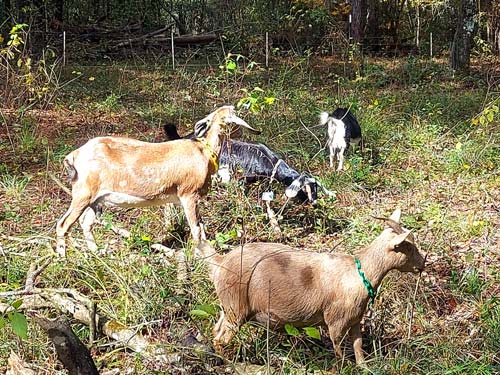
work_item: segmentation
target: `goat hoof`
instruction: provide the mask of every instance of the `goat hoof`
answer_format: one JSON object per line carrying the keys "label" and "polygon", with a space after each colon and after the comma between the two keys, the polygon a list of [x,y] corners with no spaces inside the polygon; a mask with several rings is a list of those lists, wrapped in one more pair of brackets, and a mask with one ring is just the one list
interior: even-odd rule
{"label": "goat hoof", "polygon": [[356,363],[357,367],[358,367],[363,370],[368,371],[369,371],[369,369],[366,363],[367,362],[361,361],[363,362]]}
{"label": "goat hoof", "polygon": [[55,250],[56,254],[57,254],[61,257],[65,258],[66,256],[66,247],[65,243],[61,243],[59,242]]}
{"label": "goat hoof", "polygon": [[93,252],[97,253],[98,251],[98,247],[96,243],[94,242],[88,242],[87,245],[88,249]]}
{"label": "goat hoof", "polygon": [[213,345],[213,347],[215,351],[219,356],[224,357],[224,348],[222,344],[218,342],[214,342]]}

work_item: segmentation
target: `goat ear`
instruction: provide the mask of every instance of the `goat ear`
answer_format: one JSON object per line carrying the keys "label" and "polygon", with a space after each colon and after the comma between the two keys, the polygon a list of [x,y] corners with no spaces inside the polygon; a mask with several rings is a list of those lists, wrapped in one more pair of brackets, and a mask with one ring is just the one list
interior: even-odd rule
{"label": "goat ear", "polygon": [[306,184],[314,184],[316,183],[316,179],[312,177],[307,177],[305,183]]}
{"label": "goat ear", "polygon": [[207,123],[209,124],[212,120],[214,117],[217,110],[208,115],[204,118],[200,120],[195,124],[195,129],[198,124]]}
{"label": "goat ear", "polygon": [[209,127],[208,122],[209,121],[202,122],[200,121],[195,124],[195,127],[194,134],[197,138],[199,137],[203,137],[206,133]]}
{"label": "goat ear", "polygon": [[305,177],[305,176],[300,175],[302,176],[297,177],[285,190],[285,194],[288,198],[292,198],[296,197],[299,191],[303,186],[304,185]]}
{"label": "goat ear", "polygon": [[326,112],[321,112],[319,116],[320,120],[320,125],[324,125],[328,122],[329,118],[330,115]]}
{"label": "goat ear", "polygon": [[411,233],[411,231],[405,231],[404,233],[396,235],[390,242],[390,246],[391,250],[397,250],[397,247],[401,245],[408,237]]}
{"label": "goat ear", "polygon": [[316,180],[317,185],[318,185],[325,194],[332,197],[335,196],[335,192],[329,190],[324,187],[319,180]]}
{"label": "goat ear", "polygon": [[391,214],[390,219],[397,223],[400,223],[401,214],[401,210],[402,209],[398,208]]}

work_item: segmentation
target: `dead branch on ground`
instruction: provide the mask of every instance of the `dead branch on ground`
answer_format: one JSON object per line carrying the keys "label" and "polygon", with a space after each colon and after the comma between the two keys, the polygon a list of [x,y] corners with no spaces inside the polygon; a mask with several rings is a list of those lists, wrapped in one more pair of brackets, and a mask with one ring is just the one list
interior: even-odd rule
{"label": "dead branch on ground", "polygon": [[[116,320],[95,313],[95,304],[87,297],[75,290],[68,288],[37,288],[35,280],[47,267],[51,262],[53,258],[43,257],[31,265],[28,272],[25,285],[22,290],[0,293],[0,298],[18,296],[22,299],[22,303],[18,310],[37,310],[43,308],[52,308],[63,314],[69,315],[77,321],[90,327],[95,326],[98,332],[114,340],[116,345],[122,345],[142,355],[146,358],[164,364],[169,364],[179,360],[179,355],[168,353],[164,347],[152,343],[137,330],[129,328]],[[0,303],[0,315],[15,310],[9,303]]]}
{"label": "dead branch on ground", "polygon": [[47,333],[55,348],[59,359],[67,370],[69,375],[99,375],[98,371],[88,349],[73,332],[69,323],[66,317],[60,317],[53,320],[48,319],[39,315],[33,315],[32,319]]}

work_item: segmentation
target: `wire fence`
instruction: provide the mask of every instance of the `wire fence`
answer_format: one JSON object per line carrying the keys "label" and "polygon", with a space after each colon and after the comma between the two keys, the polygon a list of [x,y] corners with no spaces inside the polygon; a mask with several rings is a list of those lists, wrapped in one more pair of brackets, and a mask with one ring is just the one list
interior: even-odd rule
{"label": "wire fence", "polygon": [[[246,45],[237,45],[243,50],[235,50],[223,37],[225,29],[212,30],[208,34],[217,36],[209,43],[197,44],[196,41],[181,46],[175,43],[174,27],[164,27],[163,33],[153,35],[149,38],[143,37],[153,33],[126,26],[119,29],[90,28],[77,30],[50,31],[30,30],[28,41],[35,54],[49,48],[66,64],[73,64],[83,61],[89,62],[102,60],[107,61],[122,57],[143,57],[147,55],[160,59],[168,57],[172,69],[177,65],[176,60],[183,66],[195,67],[202,66],[216,66],[222,61],[229,51],[242,54],[267,67],[272,63],[273,57],[294,56],[335,56],[345,63],[350,63],[352,40],[349,36],[348,26],[342,25],[332,29],[317,41],[309,41],[302,45],[294,37],[283,38],[275,33],[264,32],[254,35],[251,42]],[[366,37],[362,48],[369,53],[390,55],[403,54],[417,54],[433,58],[436,54],[433,48],[433,36],[430,32],[427,37],[423,36],[418,49],[414,40],[408,40],[401,42],[390,40],[389,36]]]}

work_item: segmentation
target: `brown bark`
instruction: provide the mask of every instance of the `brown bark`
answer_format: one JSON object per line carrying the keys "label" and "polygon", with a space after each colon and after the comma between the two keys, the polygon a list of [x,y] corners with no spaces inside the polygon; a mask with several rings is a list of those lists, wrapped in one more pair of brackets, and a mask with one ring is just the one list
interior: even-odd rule
{"label": "brown bark", "polygon": [[459,72],[467,73],[469,69],[471,48],[472,49],[473,38],[477,30],[477,21],[476,23],[477,7],[476,0],[461,0],[456,30],[455,32],[450,55],[450,64],[453,69]]}
{"label": "brown bark", "polygon": [[351,0],[352,12],[351,36],[355,43],[361,44],[363,40],[364,36],[364,31],[366,20],[366,0]]}
{"label": "brown bark", "polygon": [[[140,45],[141,43],[144,45],[156,45],[161,44],[169,46],[171,41],[170,35],[165,35],[156,31],[142,36],[121,41],[114,46],[110,47],[110,50],[116,50],[125,46]],[[208,44],[217,40],[217,34],[201,34],[199,35],[186,35],[182,36],[174,37],[174,44],[178,46],[182,46],[191,44],[200,45]]]}
{"label": "brown bark", "polygon": [[33,318],[42,329],[46,331],[56,350],[59,359],[67,370],[69,375],[100,375],[94,363],[89,351],[86,347],[73,332],[69,323],[65,317],[59,318],[55,320],[50,320],[40,316],[34,316]]}
{"label": "brown bark", "polygon": [[367,9],[368,18],[367,19],[366,32],[366,36],[370,38],[377,37],[380,35],[380,27],[381,13],[379,9],[379,4],[377,0],[368,0]]}
{"label": "brown bark", "polygon": [[500,56],[500,1],[489,1],[486,8],[481,10],[487,14],[487,31],[486,29],[487,36],[487,40],[490,46],[493,53]]}

